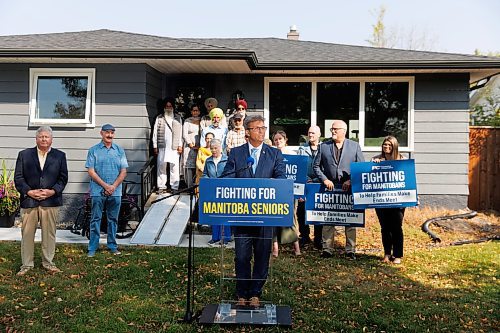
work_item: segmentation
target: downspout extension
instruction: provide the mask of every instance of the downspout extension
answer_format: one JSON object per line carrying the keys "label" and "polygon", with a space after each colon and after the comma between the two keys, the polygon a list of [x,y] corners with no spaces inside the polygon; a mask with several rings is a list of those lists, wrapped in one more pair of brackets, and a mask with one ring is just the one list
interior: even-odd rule
{"label": "downspout extension", "polygon": [[[471,211],[463,214],[459,214],[446,216],[437,217],[429,219],[424,222],[421,227],[422,231],[428,234],[431,238],[434,243],[440,243],[441,239],[429,229],[429,226],[433,223],[444,220],[451,220],[461,218],[465,218],[467,219],[475,217],[478,213],[475,211]],[[453,244],[456,245],[461,245],[459,244]]]}

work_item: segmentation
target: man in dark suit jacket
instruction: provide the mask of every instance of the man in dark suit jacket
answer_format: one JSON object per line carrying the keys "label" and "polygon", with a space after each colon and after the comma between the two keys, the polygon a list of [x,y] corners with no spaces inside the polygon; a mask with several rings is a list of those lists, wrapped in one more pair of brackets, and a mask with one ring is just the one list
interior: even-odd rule
{"label": "man in dark suit jacket", "polygon": [[22,266],[17,275],[22,276],[34,267],[34,240],[37,224],[40,223],[42,234],[42,264],[45,269],[52,273],[60,272],[53,262],[56,243],[56,223],[58,219],[59,207],[63,205],[62,194],[68,180],[68,173],[65,153],[51,147],[53,138],[52,129],[47,126],[41,126],[36,133],[36,147],[26,149],[20,152],[17,159],[14,179],[16,188],[21,194],[22,241],[21,246]]}
{"label": "man in dark suit jacket", "polygon": [[[364,156],[358,143],[352,140],[346,139],[347,125],[343,120],[334,120],[331,127],[332,137],[331,141],[323,143],[320,147],[313,164],[314,171],[322,183],[326,186],[328,190],[333,190],[335,185],[341,186],[344,191],[350,191],[351,187],[350,174],[350,166],[351,162],[364,162]],[[336,227],[330,226],[323,226],[322,239],[323,248],[322,257],[331,257],[333,252],[333,238]],[[346,243],[346,253],[348,258],[355,259],[356,232],[356,228],[352,227],[345,227]]]}
{"label": "man in dark suit jacket", "polygon": [[[237,280],[236,285],[238,301],[237,305],[242,306],[248,304],[253,307],[259,307],[263,287],[268,275],[268,267],[274,229],[273,227],[247,227],[234,227],[235,243],[235,267]],[[236,178],[278,178],[285,179],[285,165],[280,151],[263,143],[265,138],[266,129],[263,116],[246,116],[244,125],[248,140],[247,144],[231,149],[223,174]],[[254,161],[253,165],[247,167],[248,160],[251,155]],[[253,273],[251,267],[252,252],[254,257]]]}

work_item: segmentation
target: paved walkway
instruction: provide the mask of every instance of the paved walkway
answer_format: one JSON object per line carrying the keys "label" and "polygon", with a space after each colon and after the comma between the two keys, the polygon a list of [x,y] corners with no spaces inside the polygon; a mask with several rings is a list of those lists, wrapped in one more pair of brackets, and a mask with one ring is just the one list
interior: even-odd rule
{"label": "paved walkway", "polygon": [[[88,244],[88,239],[80,235],[73,234],[68,230],[56,230],[56,242],[59,244]],[[0,228],[0,241],[21,241],[21,229],[14,227],[12,228]],[[211,235],[199,234],[194,234],[194,247],[200,248],[209,247],[208,242],[211,239]],[[138,246],[134,244],[130,244],[130,237],[125,239],[117,239],[117,244],[124,246]],[[178,247],[188,247],[188,235],[184,235]],[[40,243],[41,237],[41,230],[37,229],[35,236],[35,241]],[[106,244],[106,235],[101,233],[100,244]],[[232,242],[227,246],[230,248],[234,248],[234,242]],[[159,245],[150,245],[154,247]]]}

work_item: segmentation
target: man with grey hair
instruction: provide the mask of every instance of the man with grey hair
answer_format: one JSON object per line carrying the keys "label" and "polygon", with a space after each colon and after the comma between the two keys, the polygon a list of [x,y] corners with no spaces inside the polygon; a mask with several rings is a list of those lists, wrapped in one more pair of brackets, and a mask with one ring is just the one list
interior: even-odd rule
{"label": "man with grey hair", "polygon": [[[337,187],[341,187],[343,191],[351,191],[350,168],[351,162],[364,162],[364,156],[358,143],[352,140],[346,139],[347,125],[343,120],[333,120],[330,130],[332,134],[332,140],[324,143],[319,146],[319,151],[316,156],[313,163],[313,168],[316,175],[319,179],[326,187],[330,191]],[[333,253],[333,239],[335,227],[324,225],[322,232],[322,257],[331,257]],[[346,243],[345,249],[347,257],[352,260],[356,259],[355,255],[356,235],[356,228],[352,227],[345,227]]]}
{"label": "man with grey hair", "polygon": [[[267,280],[274,228],[262,226],[235,226],[234,230],[235,244],[235,261],[237,305],[242,306],[260,307],[260,299],[264,285]],[[286,179],[285,166],[281,151],[269,146],[264,143],[267,128],[263,117],[259,115],[245,117],[244,124],[248,142],[231,150],[223,174],[233,178],[269,178]],[[249,166],[247,160],[251,157],[254,163]]]}
{"label": "man with grey hair", "polygon": [[[313,162],[319,150],[321,131],[320,127],[315,125],[310,127],[308,131],[308,141],[298,149],[298,155],[307,156],[307,183],[318,183],[320,182],[313,170]],[[300,238],[300,242],[302,246],[310,242],[310,229],[305,220],[306,213],[305,210],[305,199],[299,199],[297,206],[297,216]],[[314,225],[314,246],[319,249],[321,249],[322,229],[322,225]]]}
{"label": "man with grey hair", "polygon": [[68,180],[68,174],[66,157],[65,153],[57,149],[52,148],[53,135],[51,127],[43,126],[36,131],[36,147],[25,149],[19,153],[16,163],[14,180],[16,188],[21,193],[21,216],[22,224],[21,231],[22,235],[21,248],[22,266],[17,275],[21,277],[34,267],[34,239],[37,226],[40,222],[42,233],[42,266],[51,273],[62,272],[53,262],[56,244],[56,223],[58,219],[59,207],[63,205],[62,194]]}

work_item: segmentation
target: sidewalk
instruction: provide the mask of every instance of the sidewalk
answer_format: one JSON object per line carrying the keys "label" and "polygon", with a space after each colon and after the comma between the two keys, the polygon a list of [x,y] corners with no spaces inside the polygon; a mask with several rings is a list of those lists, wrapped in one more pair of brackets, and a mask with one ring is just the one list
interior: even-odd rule
{"label": "sidewalk", "polygon": [[[68,230],[58,230],[56,232],[56,242],[59,244],[88,244],[88,239],[80,235],[73,234]],[[12,227],[14,228],[0,228],[0,241],[21,241],[21,228]],[[194,247],[199,248],[203,248],[210,247],[207,242],[211,239],[211,235],[199,234],[194,235]],[[124,246],[139,246],[134,244],[130,244],[130,237],[125,239],[117,239],[117,244]],[[188,235],[184,234],[182,239],[178,247],[188,247]],[[35,241],[40,243],[41,237],[41,230],[37,229],[35,236]],[[100,244],[106,244],[106,235],[101,233]],[[230,242],[227,248],[234,248],[234,242]],[[151,245],[155,247],[159,245]]]}

